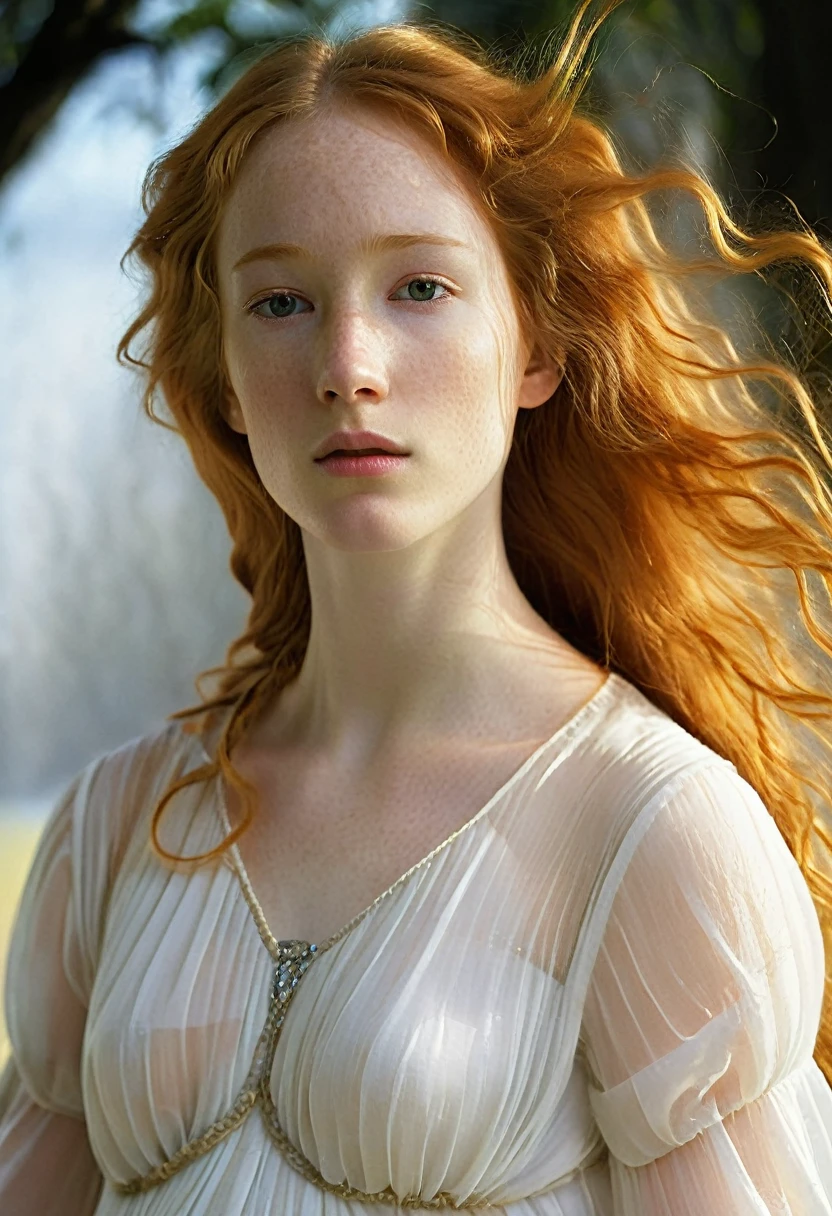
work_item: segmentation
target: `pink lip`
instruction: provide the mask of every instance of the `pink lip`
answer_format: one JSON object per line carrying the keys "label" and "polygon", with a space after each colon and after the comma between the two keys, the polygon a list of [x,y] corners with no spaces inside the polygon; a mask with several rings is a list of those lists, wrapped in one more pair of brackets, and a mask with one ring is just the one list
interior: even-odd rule
{"label": "pink lip", "polygon": [[318,448],[314,458],[319,461],[338,449],[350,450],[379,448],[384,449],[392,454],[407,454],[399,444],[383,435],[370,431],[353,431],[341,430],[330,435]]}
{"label": "pink lip", "polygon": [[316,461],[327,472],[336,476],[355,476],[366,477],[378,476],[394,471],[402,466],[407,459],[408,455],[382,454],[355,456],[342,453],[331,455]]}

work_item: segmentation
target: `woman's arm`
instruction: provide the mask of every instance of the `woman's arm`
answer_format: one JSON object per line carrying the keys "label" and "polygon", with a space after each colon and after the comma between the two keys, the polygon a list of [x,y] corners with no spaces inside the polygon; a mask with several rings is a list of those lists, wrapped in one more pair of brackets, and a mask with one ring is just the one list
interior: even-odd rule
{"label": "woman's arm", "polygon": [[587,996],[582,1033],[591,1078],[590,1101],[609,1150],[616,1216],[763,1216],[770,1212],[808,1216],[832,1215],[832,1093],[812,1056],[820,1018],[824,979],[823,944],[816,913],[802,873],[758,795],[730,766],[718,761],[679,782],[644,835],[617,891]]}
{"label": "woman's arm", "polygon": [[84,1120],[45,1109],[32,1098],[21,1079],[14,1058],[9,1058],[0,1077],[0,1211],[19,1216],[90,1216],[95,1210],[102,1187],[102,1178],[91,1152]]}
{"label": "woman's arm", "polygon": [[12,1054],[0,1076],[0,1212],[21,1216],[87,1216],[94,1211],[103,1181],[88,1141],[81,1087],[81,1052],[92,973],[84,922],[93,892],[81,889],[79,842],[84,839],[80,826],[92,774],[92,765],[74,780],[54,809],[40,839],[17,911],[10,946],[5,985],[5,1004]]}

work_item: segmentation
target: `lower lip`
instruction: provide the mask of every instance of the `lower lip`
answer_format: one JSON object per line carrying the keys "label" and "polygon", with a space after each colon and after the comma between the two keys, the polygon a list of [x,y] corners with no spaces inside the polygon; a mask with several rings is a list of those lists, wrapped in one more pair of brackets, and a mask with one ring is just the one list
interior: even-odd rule
{"label": "lower lip", "polygon": [[338,476],[379,476],[396,470],[402,467],[408,457],[404,455],[375,455],[350,456],[344,455],[330,456],[316,462],[329,473]]}

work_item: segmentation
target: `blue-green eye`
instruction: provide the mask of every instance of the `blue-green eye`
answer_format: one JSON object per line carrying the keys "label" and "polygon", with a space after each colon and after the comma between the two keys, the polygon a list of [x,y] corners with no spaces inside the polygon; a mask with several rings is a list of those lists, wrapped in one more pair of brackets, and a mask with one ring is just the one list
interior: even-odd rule
{"label": "blue-green eye", "polygon": [[[277,292],[257,302],[251,306],[251,311],[262,316],[269,316],[281,319],[295,314],[291,309],[292,304],[302,302],[299,297],[287,292]],[[265,313],[259,310],[265,306],[267,310]]]}
{"label": "blue-green eye", "polygon": [[[275,292],[249,306],[249,312],[267,318],[284,319],[298,314],[293,306],[297,303],[309,303],[298,296],[288,292]],[[438,280],[427,277],[419,277],[411,280],[398,290],[407,290],[410,301],[428,304],[436,303],[450,294],[448,288]],[[436,295],[436,288],[441,288],[443,295]]]}
{"label": "blue-green eye", "polygon": [[[411,299],[418,302],[424,302],[429,303],[436,299],[443,298],[435,296],[435,290],[438,286],[444,292],[448,292],[442,283],[437,280],[425,277],[410,280],[404,287],[408,292]],[[410,290],[415,287],[415,294]],[[422,294],[429,291],[430,295]]]}

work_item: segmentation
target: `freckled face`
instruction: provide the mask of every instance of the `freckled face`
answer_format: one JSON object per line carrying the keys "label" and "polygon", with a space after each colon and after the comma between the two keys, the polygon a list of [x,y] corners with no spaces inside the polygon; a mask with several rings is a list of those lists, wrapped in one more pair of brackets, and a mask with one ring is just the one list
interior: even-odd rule
{"label": "freckled face", "polygon": [[[225,206],[218,235],[217,256],[226,370],[232,390],[225,415],[233,428],[248,435],[253,460],[267,492],[304,529],[336,549],[389,550],[406,546],[453,522],[487,491],[497,496],[519,404],[540,404],[553,387],[532,403],[520,400],[519,328],[503,259],[493,235],[455,174],[422,138],[402,125],[364,110],[343,111],[286,124],[265,133],[253,146]],[[333,477],[313,461],[314,450],[334,429],[374,429],[411,453],[399,469],[379,477]],[[367,241],[386,234],[428,234],[458,242],[369,250]],[[275,243],[297,245],[309,252],[236,263],[252,249]]]}

